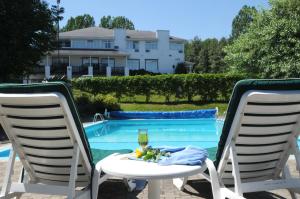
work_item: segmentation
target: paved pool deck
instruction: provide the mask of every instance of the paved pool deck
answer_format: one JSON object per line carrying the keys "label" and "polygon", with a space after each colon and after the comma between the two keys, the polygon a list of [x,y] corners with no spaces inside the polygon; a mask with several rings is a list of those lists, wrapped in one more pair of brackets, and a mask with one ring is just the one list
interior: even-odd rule
{"label": "paved pool deck", "polygon": [[[161,199],[196,199],[194,198],[203,199],[212,199],[211,189],[210,185],[207,181],[202,179],[198,176],[192,176],[188,183],[185,187],[185,191],[178,191],[173,185],[171,180],[166,180],[162,181],[161,190]],[[147,199],[148,187],[146,186],[142,191],[136,191],[129,193],[124,185],[122,181],[116,179],[112,179],[107,181],[100,185],[98,199]],[[291,198],[287,190],[277,190],[270,192],[265,192],[253,193],[245,195],[246,198],[253,199],[287,199]],[[41,198],[52,199],[57,199],[64,198],[66,197],[54,196],[49,196],[34,194],[23,194],[21,198],[24,199],[37,199]],[[7,160],[0,160],[0,187],[3,181]],[[20,161],[16,161],[13,178],[13,181],[17,181],[22,167]],[[291,158],[288,163],[293,176],[299,176],[299,172],[296,171],[295,164],[295,160]],[[300,198],[300,195],[297,195],[297,198]]]}

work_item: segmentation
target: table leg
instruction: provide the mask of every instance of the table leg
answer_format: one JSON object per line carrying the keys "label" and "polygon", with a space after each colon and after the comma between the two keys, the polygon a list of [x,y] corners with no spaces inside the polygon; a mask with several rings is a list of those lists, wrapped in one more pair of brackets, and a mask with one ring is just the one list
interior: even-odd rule
{"label": "table leg", "polygon": [[148,180],[148,199],[159,199],[160,197],[160,180]]}

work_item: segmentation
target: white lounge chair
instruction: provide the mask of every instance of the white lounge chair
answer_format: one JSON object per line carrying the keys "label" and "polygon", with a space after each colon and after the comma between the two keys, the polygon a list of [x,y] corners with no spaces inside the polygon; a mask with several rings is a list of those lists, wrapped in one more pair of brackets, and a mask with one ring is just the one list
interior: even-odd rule
{"label": "white lounge chair", "polygon": [[[300,177],[292,178],[287,166],[287,162],[291,154],[295,156],[297,168],[300,169],[300,159],[297,141],[300,131],[300,79],[293,79],[289,80],[245,80],[238,82],[234,89],[229,105],[220,140],[215,163],[210,160],[205,161],[210,174],[203,173],[204,177],[211,182],[214,199],[225,198],[243,198],[243,193],[282,189],[288,189],[293,199],[297,198],[295,192],[299,192],[300,184]],[[180,184],[176,178],[175,182],[182,189],[188,179],[186,178]],[[234,187],[234,191],[231,192],[230,185]]]}
{"label": "white lounge chair", "polygon": [[[5,198],[18,197],[23,193],[35,193],[53,195],[64,195],[70,198],[97,198],[98,192],[98,185],[106,179],[106,175],[100,177],[101,170],[95,170],[93,159],[90,148],[68,87],[62,83],[47,83],[45,84],[17,85],[0,85],[0,122],[12,144],[12,147],[7,165],[6,171],[0,171],[1,175],[5,175],[3,184],[0,195],[0,198]],[[11,179],[16,156],[17,154],[24,168],[26,175],[21,175],[19,182],[13,183]]]}

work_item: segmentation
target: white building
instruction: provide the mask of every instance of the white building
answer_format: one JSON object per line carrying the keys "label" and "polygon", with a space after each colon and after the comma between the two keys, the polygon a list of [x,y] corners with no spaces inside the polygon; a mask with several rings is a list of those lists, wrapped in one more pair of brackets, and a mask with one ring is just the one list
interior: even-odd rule
{"label": "white building", "polygon": [[143,69],[157,73],[173,73],[177,64],[184,61],[184,39],[172,36],[168,30],[157,30],[157,32],[119,29],[108,29],[97,27],[92,27],[83,29],[59,33],[61,47],[59,51],[55,50],[42,59],[41,66],[45,73],[45,77],[48,78],[52,75],[59,74],[64,74],[71,78],[75,76],[90,75],[96,76],[101,75],[105,76],[118,75],[128,75],[130,70],[136,70]]}

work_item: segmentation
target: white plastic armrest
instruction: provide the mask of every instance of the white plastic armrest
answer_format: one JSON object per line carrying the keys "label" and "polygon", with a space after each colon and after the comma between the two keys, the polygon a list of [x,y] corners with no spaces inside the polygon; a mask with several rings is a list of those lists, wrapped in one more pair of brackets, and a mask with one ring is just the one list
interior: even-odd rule
{"label": "white plastic armrest", "polygon": [[211,185],[213,194],[213,198],[216,199],[220,199],[221,197],[221,190],[220,186],[219,179],[216,169],[213,162],[209,159],[207,158],[205,162],[207,167],[209,171],[209,175],[210,179],[209,178]]}
{"label": "white plastic armrest", "polygon": [[237,194],[231,190],[223,186],[221,187],[218,173],[217,172],[214,164],[210,159],[206,159],[205,163],[209,171],[209,175],[212,188],[213,196],[214,199],[228,198],[233,199],[245,199],[245,198]]}

